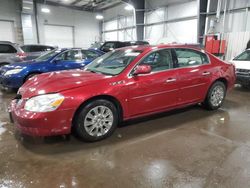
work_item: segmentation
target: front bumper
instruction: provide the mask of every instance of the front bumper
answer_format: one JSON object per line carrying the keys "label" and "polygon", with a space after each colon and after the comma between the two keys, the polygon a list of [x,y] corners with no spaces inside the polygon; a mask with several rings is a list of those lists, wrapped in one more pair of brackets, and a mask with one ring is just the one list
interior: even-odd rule
{"label": "front bumper", "polygon": [[246,85],[250,85],[250,75],[245,75],[237,74],[237,76],[236,83]]}
{"label": "front bumper", "polygon": [[13,89],[17,89],[22,86],[23,82],[24,79],[22,78],[24,77],[12,75],[8,76],[0,75],[0,85],[2,88]]}
{"label": "front bumper", "polygon": [[25,101],[19,100],[13,100],[10,105],[9,110],[10,113],[14,123],[17,128],[21,133],[32,136],[47,136],[60,135],[69,134],[71,131],[71,125],[72,119],[74,112],[73,110],[57,110],[52,112],[40,113],[31,112],[27,111],[23,108],[24,106]]}

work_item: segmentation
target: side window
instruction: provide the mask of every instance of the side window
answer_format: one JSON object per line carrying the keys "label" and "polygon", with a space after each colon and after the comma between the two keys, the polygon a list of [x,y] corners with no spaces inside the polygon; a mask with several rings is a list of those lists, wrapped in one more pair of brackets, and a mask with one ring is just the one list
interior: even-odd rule
{"label": "side window", "polygon": [[0,44],[0,53],[16,53],[17,51],[13,46],[6,44]]}
{"label": "side window", "polygon": [[65,61],[78,61],[82,60],[81,54],[80,54],[78,50],[72,50],[65,52],[61,54],[58,56],[57,56],[56,60]]}
{"label": "side window", "polygon": [[70,61],[82,60],[82,59],[81,55],[78,50],[69,50],[71,51],[67,51],[65,54],[65,58],[64,56],[65,59],[63,60]]}
{"label": "side window", "polygon": [[44,51],[43,48],[43,46],[31,46],[30,48],[30,52],[40,52]]}
{"label": "side window", "polygon": [[29,52],[30,50],[30,46],[21,46],[21,49],[25,52]]}
{"label": "side window", "polygon": [[152,69],[152,72],[155,72],[165,70],[172,68],[172,60],[171,51],[169,50],[159,50],[161,51],[154,52],[147,56],[140,64],[143,64],[150,65]]}
{"label": "side window", "polygon": [[100,56],[99,55],[99,54],[96,53],[92,51],[87,50],[83,50],[81,51],[82,53],[84,58],[90,59],[94,59]]}
{"label": "side window", "polygon": [[186,49],[175,49],[176,55],[177,55],[178,63],[178,67],[186,67],[200,65],[209,63],[208,59],[206,55],[200,52],[194,50]]}

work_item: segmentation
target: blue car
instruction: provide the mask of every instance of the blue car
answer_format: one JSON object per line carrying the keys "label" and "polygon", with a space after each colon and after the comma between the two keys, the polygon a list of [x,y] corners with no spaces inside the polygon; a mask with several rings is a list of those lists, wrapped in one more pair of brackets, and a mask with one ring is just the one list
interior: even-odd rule
{"label": "blue car", "polygon": [[41,56],[36,59],[31,61],[14,63],[13,64],[4,66],[0,68],[0,87],[8,89],[17,89],[22,86],[23,83],[30,78],[38,74],[55,71],[74,69],[82,68],[91,62],[95,59],[103,54],[102,52],[91,49],[87,50],[81,49],[56,49]]}

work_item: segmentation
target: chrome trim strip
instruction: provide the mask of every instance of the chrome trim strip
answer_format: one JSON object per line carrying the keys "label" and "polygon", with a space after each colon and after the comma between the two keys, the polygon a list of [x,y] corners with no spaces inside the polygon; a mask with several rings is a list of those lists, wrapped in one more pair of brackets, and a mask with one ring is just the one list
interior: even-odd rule
{"label": "chrome trim strip", "polygon": [[134,97],[130,99],[136,99],[148,97],[162,94],[167,93],[173,92],[179,90],[177,89],[172,89],[174,90],[170,90],[156,93],[145,95]]}

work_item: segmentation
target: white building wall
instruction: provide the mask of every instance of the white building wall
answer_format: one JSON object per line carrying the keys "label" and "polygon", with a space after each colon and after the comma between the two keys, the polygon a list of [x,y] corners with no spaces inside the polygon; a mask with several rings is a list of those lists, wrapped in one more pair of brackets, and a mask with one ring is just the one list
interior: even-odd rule
{"label": "white building wall", "polygon": [[[232,59],[234,57],[243,51],[246,47],[248,40],[250,40],[250,10],[245,7],[250,7],[250,0],[227,0],[228,4],[227,5],[227,9],[224,28],[223,27],[223,14],[220,15],[220,18],[218,22],[215,22],[214,32],[217,33],[224,33],[223,37],[226,41],[226,50],[225,59],[228,60]],[[211,0],[210,12],[212,12],[216,11],[217,4],[217,0]],[[207,24],[206,33],[209,30],[211,21],[215,19],[215,15],[211,15],[213,16],[208,16],[207,20]],[[225,0],[223,0],[221,8],[222,14],[224,10]],[[240,9],[242,10],[232,11],[228,11],[233,9]]]}
{"label": "white building wall", "polygon": [[[133,11],[127,11],[123,8],[127,5],[124,3],[120,5],[104,11],[103,14],[105,19],[103,25],[103,31],[102,37],[103,41],[110,41],[114,40],[125,41],[132,41],[136,40],[136,32],[135,28],[130,28],[135,26],[134,13]],[[113,31],[113,30],[117,30],[118,31]]]}
{"label": "white building wall", "polygon": [[19,0],[1,0],[0,13],[0,20],[4,21],[8,21],[13,22],[14,30],[14,38],[13,42],[22,43],[23,43],[22,29],[21,26],[21,13],[20,6],[21,1]]}
{"label": "white building wall", "polygon": [[[197,17],[197,5],[197,1],[191,1],[186,3],[178,4],[173,4],[166,7],[157,9],[153,11],[147,12],[145,15],[145,24],[149,26],[145,26],[145,34],[144,38],[152,44],[167,43],[175,42],[180,43],[197,43]],[[186,17],[193,18],[185,20]],[[149,25],[153,23],[155,25]]]}
{"label": "white building wall", "polygon": [[99,41],[99,21],[95,19],[95,14],[88,12],[75,10],[63,7],[49,6],[47,7],[50,9],[50,13],[46,14],[46,13],[41,12],[41,7],[44,5],[38,4],[38,23],[39,29],[40,43],[45,43],[44,29],[44,25],[48,24],[51,25],[55,25],[70,26],[74,27],[74,47],[81,47],[88,48],[95,41]]}
{"label": "white building wall", "polygon": [[[158,8],[153,11],[145,12],[145,25],[144,39],[148,41],[152,44],[166,43],[170,42],[189,43],[197,43],[197,18],[185,20],[186,17],[197,17],[197,0],[189,1],[191,0],[183,1],[171,1],[169,6],[165,6],[161,8]],[[125,4],[104,11],[104,18],[111,21],[104,21],[103,32],[104,30],[103,37],[104,40],[119,40],[123,41],[130,40],[136,40],[136,33],[135,28],[132,28],[121,30],[123,28],[134,26],[135,24],[133,12],[124,11]],[[164,1],[146,1],[146,9],[153,8],[164,5],[161,3],[167,3]],[[158,22],[170,21],[169,23],[160,23]],[[177,21],[171,21],[176,19],[181,19]],[[121,31],[113,31],[119,29]],[[152,25],[147,25],[148,24],[154,24]]]}

